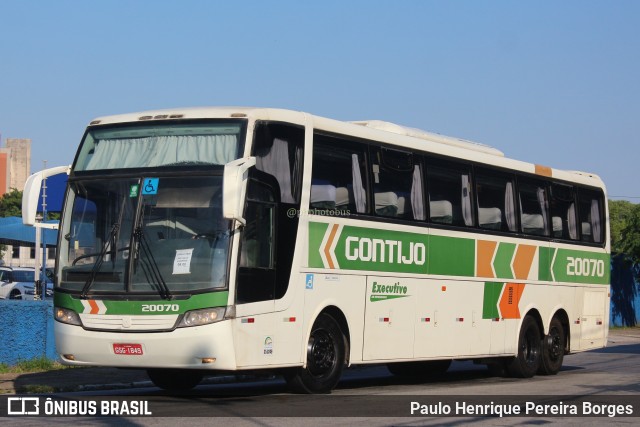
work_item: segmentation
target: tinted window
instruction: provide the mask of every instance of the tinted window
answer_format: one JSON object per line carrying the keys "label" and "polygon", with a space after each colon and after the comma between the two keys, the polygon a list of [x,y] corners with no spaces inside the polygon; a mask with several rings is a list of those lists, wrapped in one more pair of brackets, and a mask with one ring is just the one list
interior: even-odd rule
{"label": "tinted window", "polygon": [[577,227],[574,189],[572,186],[557,184],[551,185],[550,210],[551,214],[552,236],[556,238],[573,240],[577,239]]}
{"label": "tinted window", "polygon": [[493,230],[506,231],[516,231],[516,218],[514,200],[514,193],[513,178],[511,175],[485,170],[478,170],[476,174],[476,192],[478,203],[478,225],[482,228]]}
{"label": "tinted window", "polygon": [[602,193],[596,191],[583,189],[578,189],[578,206],[579,228],[582,242],[601,243],[604,241],[604,219],[603,198]]}
{"label": "tinted window", "polygon": [[470,169],[465,166],[449,163],[433,161],[427,165],[427,187],[429,203],[429,216],[431,223],[446,224],[462,226],[473,226],[473,220],[471,197]]}
{"label": "tinted window", "polygon": [[401,151],[377,147],[372,149],[372,160],[371,173],[373,180],[375,211],[377,215],[389,217],[424,220],[425,216],[423,199],[422,180],[420,166],[414,163],[414,158],[413,154]]}
{"label": "tinted window", "polygon": [[533,235],[544,236],[548,236],[548,203],[546,183],[540,181],[521,178],[518,181],[518,198],[520,206],[520,229],[522,233]]}
{"label": "tinted window", "polygon": [[330,211],[335,214],[366,213],[367,209],[365,162],[365,146],[330,137],[315,135],[312,171],[312,182],[310,200],[310,208],[321,214],[324,211]]}
{"label": "tinted window", "polygon": [[273,176],[279,185],[281,203],[299,203],[301,184],[302,150],[304,139],[304,129],[288,125],[272,123],[259,123],[256,128],[255,142],[253,152],[256,159],[256,169]]}

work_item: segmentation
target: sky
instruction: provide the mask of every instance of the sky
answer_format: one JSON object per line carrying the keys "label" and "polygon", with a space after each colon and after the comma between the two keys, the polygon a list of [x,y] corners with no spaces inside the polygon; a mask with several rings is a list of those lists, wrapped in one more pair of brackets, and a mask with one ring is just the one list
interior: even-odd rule
{"label": "sky", "polygon": [[152,109],[197,106],[254,106],[292,109],[340,120],[378,119],[483,143],[501,149],[508,157],[558,168],[596,173],[606,182],[609,198],[640,202],[640,189],[637,166],[640,158],[640,2],[633,0],[602,1],[580,0],[551,1],[369,0],[275,1],[160,0],[84,1],[0,0],[0,132],[3,147],[6,138],[32,139],[32,173],[46,167],[70,164],[86,126],[94,117]]}

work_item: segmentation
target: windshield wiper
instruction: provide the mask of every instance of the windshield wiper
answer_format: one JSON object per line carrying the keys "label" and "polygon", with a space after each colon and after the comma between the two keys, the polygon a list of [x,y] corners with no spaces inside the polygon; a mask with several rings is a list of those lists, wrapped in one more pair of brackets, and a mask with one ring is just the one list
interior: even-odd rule
{"label": "windshield wiper", "polygon": [[157,285],[160,296],[164,299],[171,300],[174,298],[161,273],[151,250],[150,246],[141,226],[138,226],[134,234],[134,238],[137,242],[137,247],[140,247],[145,259],[144,261],[139,256],[138,250],[135,259],[142,261],[142,267],[145,272],[145,274],[150,281]]}
{"label": "windshield wiper", "polygon": [[126,199],[126,195],[123,195],[117,222],[114,223],[102,247],[98,258],[94,264],[92,269],[90,275],[84,285],[80,295],[80,299],[86,299],[89,290],[93,284],[103,262],[109,246],[112,246],[112,251],[116,251],[112,260],[115,264],[115,258],[117,254],[117,237],[124,215]]}
{"label": "windshield wiper", "polygon": [[114,223],[109,233],[108,237],[105,241],[102,247],[98,258],[94,264],[90,274],[83,287],[80,297],[82,299],[86,299],[88,291],[93,284],[103,262],[105,256],[108,251],[109,246],[117,244],[114,239],[117,234],[120,227],[120,223]]}

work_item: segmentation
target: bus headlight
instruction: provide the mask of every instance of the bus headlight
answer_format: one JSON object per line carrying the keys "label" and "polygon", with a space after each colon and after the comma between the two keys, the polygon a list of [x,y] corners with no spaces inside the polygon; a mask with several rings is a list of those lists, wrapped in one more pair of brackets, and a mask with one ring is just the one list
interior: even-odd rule
{"label": "bus headlight", "polygon": [[55,320],[60,321],[58,322],[74,325],[81,326],[81,321],[78,314],[75,311],[64,308],[56,307],[54,309],[54,316]]}
{"label": "bus headlight", "polygon": [[204,325],[217,322],[223,319],[224,317],[226,307],[217,307],[215,308],[211,308],[195,310],[186,312],[177,327],[179,328]]}

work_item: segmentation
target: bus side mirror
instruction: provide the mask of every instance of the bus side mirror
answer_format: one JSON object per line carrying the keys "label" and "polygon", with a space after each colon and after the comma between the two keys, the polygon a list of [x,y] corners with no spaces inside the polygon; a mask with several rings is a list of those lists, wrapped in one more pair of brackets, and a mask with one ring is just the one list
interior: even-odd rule
{"label": "bus side mirror", "polygon": [[243,216],[244,204],[246,193],[248,178],[248,170],[256,164],[256,157],[248,157],[235,160],[228,163],[224,166],[223,187],[223,196],[222,205],[224,218],[233,220],[234,219],[244,225],[247,223]]}
{"label": "bus side mirror", "polygon": [[23,224],[33,226],[36,222],[36,216],[38,209],[38,202],[42,186],[42,181],[46,178],[63,173],[69,174],[70,170],[70,166],[60,166],[43,170],[29,176],[25,184],[22,200],[22,214]]}

